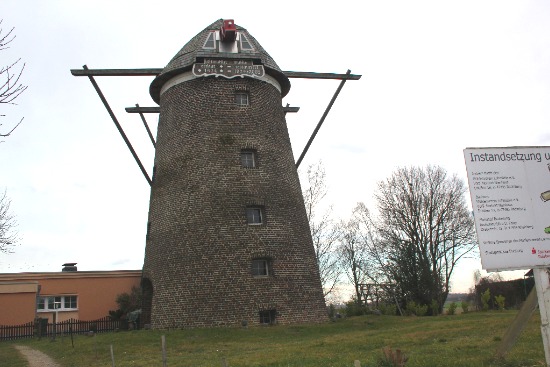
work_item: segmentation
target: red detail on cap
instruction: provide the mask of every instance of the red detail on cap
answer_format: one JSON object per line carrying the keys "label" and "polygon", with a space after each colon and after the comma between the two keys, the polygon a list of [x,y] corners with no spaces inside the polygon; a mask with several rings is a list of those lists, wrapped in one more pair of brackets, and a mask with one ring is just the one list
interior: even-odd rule
{"label": "red detail on cap", "polygon": [[234,42],[236,39],[236,27],[234,23],[233,19],[226,19],[228,20],[223,20],[223,24],[220,30],[220,38],[222,42]]}

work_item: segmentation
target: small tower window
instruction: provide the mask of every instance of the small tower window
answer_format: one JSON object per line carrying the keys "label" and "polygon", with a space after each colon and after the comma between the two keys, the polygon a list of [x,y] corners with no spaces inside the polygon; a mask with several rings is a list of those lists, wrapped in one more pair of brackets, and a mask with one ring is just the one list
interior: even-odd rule
{"label": "small tower window", "polygon": [[268,260],[264,259],[256,259],[252,261],[252,275],[255,276],[269,276],[270,274],[269,268],[269,264]]}
{"label": "small tower window", "polygon": [[249,94],[246,92],[237,92],[235,95],[235,101],[236,105],[241,106],[248,106],[249,104]]}
{"label": "small tower window", "polygon": [[263,311],[259,311],[259,318],[260,324],[269,325],[269,324],[273,324],[275,323],[276,315],[276,310],[261,310]]}
{"label": "small tower window", "polygon": [[208,36],[203,46],[203,49],[216,49],[215,34],[214,32],[211,32]]}
{"label": "small tower window", "polygon": [[256,166],[256,152],[253,150],[241,150],[240,157],[241,159],[241,163],[242,167],[247,168],[255,168]]}
{"label": "small tower window", "polygon": [[259,207],[249,207],[246,209],[247,223],[250,225],[259,225],[263,224],[263,219],[264,221],[263,214],[263,209]]}
{"label": "small tower window", "polygon": [[249,41],[246,36],[242,33],[240,33],[240,42],[241,50],[245,51],[249,51],[254,50],[254,49]]}

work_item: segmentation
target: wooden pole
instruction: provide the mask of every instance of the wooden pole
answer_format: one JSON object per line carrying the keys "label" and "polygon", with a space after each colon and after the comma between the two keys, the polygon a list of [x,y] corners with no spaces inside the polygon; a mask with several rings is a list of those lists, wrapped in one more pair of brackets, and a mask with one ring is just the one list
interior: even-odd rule
{"label": "wooden pole", "polygon": [[110,351],[112,363],[112,367],[115,367],[115,360],[114,355],[113,346],[111,343],[110,347]]}
{"label": "wooden pole", "polygon": [[165,367],[167,366],[166,346],[165,336],[166,335],[162,335],[161,337],[162,353],[162,366]]}
{"label": "wooden pole", "polygon": [[499,346],[496,353],[496,358],[504,358],[507,352],[512,348],[520,334],[527,324],[537,305],[537,293],[536,288],[533,288],[513,321],[510,325],[505,334],[502,341]]}
{"label": "wooden pole", "polygon": [[550,280],[548,274],[547,269],[543,268],[534,268],[533,270],[538,301],[541,318],[541,331],[543,342],[546,362],[547,366],[550,366],[550,327],[549,323],[550,317]]}

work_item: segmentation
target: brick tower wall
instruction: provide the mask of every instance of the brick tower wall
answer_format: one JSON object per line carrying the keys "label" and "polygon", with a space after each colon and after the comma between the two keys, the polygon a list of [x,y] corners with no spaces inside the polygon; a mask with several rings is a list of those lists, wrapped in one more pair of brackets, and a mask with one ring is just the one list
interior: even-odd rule
{"label": "brick tower wall", "polygon": [[[280,92],[271,84],[249,78],[230,79],[209,77],[190,80],[172,87],[162,95],[156,150],[154,180],[151,193],[148,230],[144,268],[144,278],[151,282],[153,291],[150,319],[153,328],[194,327],[225,325],[239,325],[244,321],[251,325],[260,323],[260,311],[272,311],[277,323],[321,322],[327,319],[319,273],[283,110]],[[264,221],[260,226],[247,224],[246,208],[250,206],[262,208]],[[257,167],[247,169],[240,164],[241,149],[255,150]],[[270,274],[266,276],[253,276],[251,261],[255,259],[267,259]],[[249,94],[249,106],[240,106],[235,103],[235,93],[244,91]]]}

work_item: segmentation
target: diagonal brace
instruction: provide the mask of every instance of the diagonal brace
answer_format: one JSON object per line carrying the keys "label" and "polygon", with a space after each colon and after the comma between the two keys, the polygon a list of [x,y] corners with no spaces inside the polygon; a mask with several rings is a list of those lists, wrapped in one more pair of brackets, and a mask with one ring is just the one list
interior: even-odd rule
{"label": "diagonal brace", "polygon": [[[151,187],[152,182],[148,174],[136,153],[113,112],[98,85],[92,75],[87,75],[89,79],[108,112],[122,137],[130,151],[143,174]],[[85,64],[83,67],[84,70],[89,70]]]}
{"label": "diagonal brace", "polygon": [[[141,118],[145,128],[151,141],[153,145],[153,147],[156,147],[156,143],[151,131],[147,123],[144,115],[143,112],[139,111],[139,114]],[[137,104],[135,105],[137,110],[140,110],[140,108],[139,104]]]}
{"label": "diagonal brace", "polygon": [[[347,79],[343,77],[337,89],[327,107],[324,113],[313,132],[304,149],[301,154],[296,163],[296,168],[298,168],[319,130],[330,110],[335,101],[344,85]],[[348,68],[346,75],[350,75],[351,71]]]}

